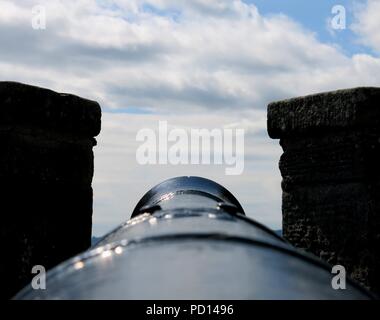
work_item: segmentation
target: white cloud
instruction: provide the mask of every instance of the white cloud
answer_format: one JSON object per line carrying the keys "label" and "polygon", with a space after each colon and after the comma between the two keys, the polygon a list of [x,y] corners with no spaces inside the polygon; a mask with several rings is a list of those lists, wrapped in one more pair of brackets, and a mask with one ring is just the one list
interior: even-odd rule
{"label": "white cloud", "polygon": [[[167,0],[133,1],[96,1],[92,0],[72,1],[45,0],[41,1],[21,1],[16,4],[3,0],[0,20],[0,40],[3,45],[0,56],[3,63],[0,70],[2,78],[28,81],[43,85],[47,84],[54,89],[73,92],[99,100],[103,106],[112,108],[137,107],[149,107],[157,111],[176,109],[181,110],[264,108],[270,100],[356,85],[373,85],[380,82],[380,72],[375,78],[367,76],[356,60],[346,56],[335,47],[319,42],[313,34],[284,15],[264,17],[259,14],[255,6],[236,1],[171,1]],[[47,13],[47,30],[37,32],[30,27],[31,7],[37,3],[45,4]],[[21,73],[13,72],[13,66],[24,69]],[[378,71],[378,64],[374,60],[372,66]]]}
{"label": "white cloud", "polygon": [[[271,141],[266,135],[254,133],[259,129],[264,131],[265,123],[240,121],[240,115],[230,113],[202,114],[201,118],[198,114],[184,116],[180,115],[148,115],[114,114],[106,113],[103,117],[103,125],[102,132],[98,139],[98,145],[95,149],[95,160],[94,197],[95,201],[94,228],[95,234],[101,234],[109,230],[119,223],[129,218],[134,207],[140,199],[150,188],[166,179],[177,176],[188,175],[202,176],[217,181],[226,187],[239,199],[249,216],[273,227],[280,228],[281,222],[281,190],[278,162],[281,152],[277,141]],[[246,139],[244,172],[242,176],[225,176],[225,166],[219,165],[139,165],[134,158],[137,147],[142,143],[135,140],[136,132],[143,128],[150,128],[156,131],[158,127],[158,120],[168,121],[169,127],[192,128],[203,128],[208,129],[228,127],[245,127],[248,131]],[[248,119],[262,119],[264,111],[250,111],[245,114]],[[248,132],[253,127],[254,131]]]}
{"label": "white cloud", "polygon": [[[355,86],[380,85],[380,59],[368,54],[347,56],[334,45],[320,42],[315,34],[284,15],[262,16],[254,5],[249,5],[241,1],[215,0],[176,1],[172,0],[79,0],[23,0],[17,1],[1,0],[0,5],[0,80],[14,80],[44,86],[60,91],[73,93],[99,101],[104,108],[119,110],[125,108],[144,107],[155,114],[148,115],[105,114],[102,131],[96,151],[95,194],[94,220],[96,233],[105,231],[129,216],[131,210],[143,192],[156,183],[171,176],[195,174],[214,178],[229,187],[256,218],[278,228],[281,221],[280,204],[280,180],[277,164],[281,151],[276,141],[272,141],[265,135],[265,109],[269,101],[322,91]],[[246,175],[239,177],[225,177],[223,168],[206,166],[140,167],[135,162],[135,133],[148,123],[153,127],[158,119],[168,120],[172,125],[209,128],[229,126],[245,128],[248,132],[246,144]],[[378,2],[373,0],[357,13],[358,20],[354,30],[363,37],[364,43],[379,51]],[[37,4],[46,5],[47,29],[38,31],[31,29],[32,7]]]}
{"label": "white cloud", "polygon": [[367,0],[365,4],[357,4],[355,10],[355,16],[356,20],[352,27],[353,31],[357,33],[360,37],[360,41],[361,43],[370,47],[378,53],[380,53],[380,15],[379,17],[380,9],[380,0]]}

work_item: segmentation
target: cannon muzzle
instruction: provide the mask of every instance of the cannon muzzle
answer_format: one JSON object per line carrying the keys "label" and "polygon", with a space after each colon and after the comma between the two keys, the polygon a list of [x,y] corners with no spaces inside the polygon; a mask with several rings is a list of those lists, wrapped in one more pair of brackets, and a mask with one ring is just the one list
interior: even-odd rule
{"label": "cannon muzzle", "polygon": [[331,272],[331,267],[312,256],[304,254],[294,248],[274,232],[261,224],[245,216],[242,206],[230,192],[215,182],[199,177],[180,177],[165,181],[147,192],[137,205],[130,219],[105,236],[89,250],[65,262],[47,273],[46,290],[35,290],[29,285],[17,295],[16,299],[367,299],[372,297],[367,291],[348,278],[345,290],[335,290],[331,283],[334,276]]}

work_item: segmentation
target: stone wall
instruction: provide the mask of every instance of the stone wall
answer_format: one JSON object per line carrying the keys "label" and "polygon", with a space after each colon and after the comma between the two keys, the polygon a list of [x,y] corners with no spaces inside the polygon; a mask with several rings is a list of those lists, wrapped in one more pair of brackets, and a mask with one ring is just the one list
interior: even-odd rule
{"label": "stone wall", "polygon": [[91,239],[92,217],[92,180],[94,167],[92,147],[97,144],[94,138],[100,132],[101,118],[101,111],[98,103],[67,94],[61,94],[45,89],[12,82],[0,82],[0,209],[2,221],[0,225],[0,242],[2,246],[0,265],[0,275],[2,282],[1,298],[9,298],[30,281],[32,276],[31,272],[33,265],[42,265],[47,269],[89,247]]}
{"label": "stone wall", "polygon": [[319,94],[272,103],[268,107],[268,132],[271,138],[279,139],[284,152],[279,165],[282,176],[283,201],[282,205],[283,217],[283,235],[294,245],[315,254],[333,265],[338,264],[345,266],[350,276],[376,292],[380,292],[380,88],[357,88]]}

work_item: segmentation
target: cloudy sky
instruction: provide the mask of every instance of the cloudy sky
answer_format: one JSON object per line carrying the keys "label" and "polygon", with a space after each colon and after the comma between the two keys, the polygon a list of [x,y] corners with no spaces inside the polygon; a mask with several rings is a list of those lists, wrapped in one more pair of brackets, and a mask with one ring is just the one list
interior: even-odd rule
{"label": "cloudy sky", "polygon": [[[277,142],[270,140],[266,133],[266,106],[270,101],[322,91],[358,86],[380,86],[380,0],[346,1],[263,0],[253,1],[229,0],[38,0],[0,0],[0,80],[11,80],[47,87],[57,91],[73,93],[99,102],[103,110],[102,132],[95,150],[94,203],[94,235],[101,235],[129,217],[132,209],[139,199],[150,187],[167,178],[183,175],[200,175],[216,180],[224,185],[238,197],[248,215],[274,228],[281,227],[281,194],[278,161],[282,151]],[[159,120],[166,120],[172,128],[242,128],[246,129],[245,150],[245,171],[241,176],[226,176],[223,165],[161,165],[143,166],[136,163],[135,154],[139,144],[135,139],[137,131],[143,128],[157,129]],[[332,7],[339,4],[346,8],[346,30],[332,29]],[[36,30],[31,27],[35,5],[42,5],[46,12],[46,30]]]}

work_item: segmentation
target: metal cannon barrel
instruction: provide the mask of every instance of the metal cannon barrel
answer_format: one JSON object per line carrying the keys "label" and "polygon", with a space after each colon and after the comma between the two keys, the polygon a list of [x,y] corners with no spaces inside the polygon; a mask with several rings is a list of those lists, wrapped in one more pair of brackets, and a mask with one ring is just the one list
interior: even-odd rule
{"label": "metal cannon barrel", "polygon": [[130,219],[108,234],[89,250],[61,264],[47,273],[46,290],[34,290],[28,285],[14,298],[19,299],[368,299],[372,296],[366,291],[348,278],[345,291],[332,289],[331,281],[333,276],[330,266],[313,257],[300,252],[271,230],[253,220],[246,217],[243,208],[232,194],[223,187],[213,181],[198,177],[180,177],[165,181],[152,189],[138,203]]}

